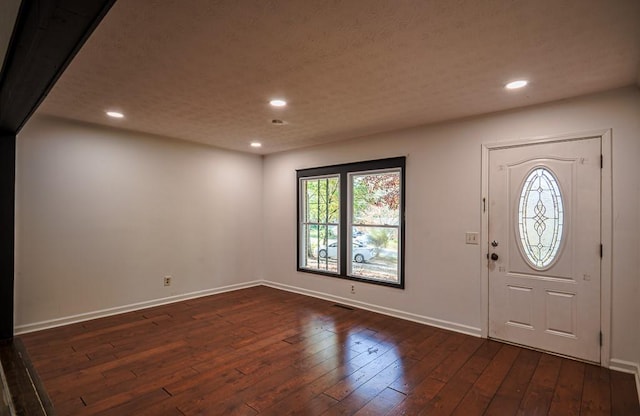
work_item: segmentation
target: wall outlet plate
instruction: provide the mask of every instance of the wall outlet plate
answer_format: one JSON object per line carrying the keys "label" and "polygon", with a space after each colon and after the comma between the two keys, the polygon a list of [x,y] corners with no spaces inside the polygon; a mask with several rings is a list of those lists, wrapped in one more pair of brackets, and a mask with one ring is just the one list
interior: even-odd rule
{"label": "wall outlet plate", "polygon": [[466,240],[466,244],[470,244],[477,245],[479,244],[479,233],[477,232],[467,232],[465,235]]}
{"label": "wall outlet plate", "polygon": [[164,282],[164,286],[171,286],[172,277],[170,276],[165,276],[163,282]]}

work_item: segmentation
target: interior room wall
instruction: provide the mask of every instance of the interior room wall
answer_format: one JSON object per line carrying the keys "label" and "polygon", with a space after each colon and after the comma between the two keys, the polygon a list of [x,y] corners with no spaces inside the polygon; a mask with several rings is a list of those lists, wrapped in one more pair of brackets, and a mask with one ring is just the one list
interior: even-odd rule
{"label": "interior room wall", "polygon": [[[640,246],[640,201],[638,187],[640,173],[640,92],[636,86],[600,94],[458,121],[391,132],[318,147],[266,156],[264,166],[265,277],[275,286],[334,299],[478,335],[486,318],[481,312],[481,246],[465,244],[465,232],[479,232],[481,227],[481,145],[499,142],[612,128],[613,190],[613,215],[612,318],[611,358],[619,363],[629,364],[628,371],[640,362],[640,334],[637,329],[637,319],[640,314],[640,257],[638,253]],[[406,186],[406,290],[355,282],[356,294],[350,294],[351,281],[296,271],[296,169],[390,157],[407,155]]]}
{"label": "interior room wall", "polygon": [[[262,279],[262,156],[227,151],[182,141],[87,125],[46,117],[33,117],[17,137],[16,206],[16,294],[15,323],[17,332],[73,321],[188,296],[238,287]],[[172,276],[172,286],[163,286],[163,276]]]}

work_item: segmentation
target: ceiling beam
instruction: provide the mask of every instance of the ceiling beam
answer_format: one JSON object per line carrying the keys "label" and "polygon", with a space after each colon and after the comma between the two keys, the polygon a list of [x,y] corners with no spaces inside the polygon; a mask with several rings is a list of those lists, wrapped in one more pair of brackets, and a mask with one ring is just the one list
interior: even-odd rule
{"label": "ceiling beam", "polygon": [[109,10],[116,0],[26,0],[21,3],[16,22],[0,76],[0,131],[16,134],[22,127],[37,108],[81,47]]}

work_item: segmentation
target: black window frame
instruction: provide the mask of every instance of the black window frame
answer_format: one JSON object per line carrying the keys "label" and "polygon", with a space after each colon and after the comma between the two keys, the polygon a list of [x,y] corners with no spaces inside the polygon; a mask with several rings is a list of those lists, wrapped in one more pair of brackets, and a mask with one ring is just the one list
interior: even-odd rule
{"label": "black window frame", "polygon": [[[297,272],[302,272],[391,287],[401,289],[405,289],[405,222],[406,156],[357,162],[296,170],[296,189],[297,219],[296,246],[297,250],[296,261]],[[400,211],[399,240],[400,248],[398,256],[399,267],[397,283],[353,276],[348,275],[347,252],[350,234],[348,228],[348,222],[350,206],[348,198],[349,192],[349,175],[355,173],[375,172],[387,169],[400,169]],[[301,234],[302,210],[301,179],[326,176],[338,175],[340,179],[339,197],[340,202],[339,245],[340,249],[338,273],[301,267]]]}

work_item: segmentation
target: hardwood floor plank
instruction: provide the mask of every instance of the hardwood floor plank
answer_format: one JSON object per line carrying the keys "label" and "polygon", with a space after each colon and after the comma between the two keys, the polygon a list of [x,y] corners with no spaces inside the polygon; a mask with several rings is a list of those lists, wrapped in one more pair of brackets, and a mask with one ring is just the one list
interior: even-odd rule
{"label": "hardwood floor plank", "polygon": [[449,334],[442,332],[434,335],[428,339],[432,342],[426,343],[422,346],[429,352],[424,355],[422,360],[418,360],[417,364],[406,371],[403,377],[395,381],[390,387],[404,394],[409,394],[417,384],[426,378],[431,371],[440,364],[441,361],[445,359],[448,354],[454,351],[459,342],[458,334]]}
{"label": "hardwood floor plank", "polygon": [[[163,377],[146,378],[142,380],[138,378],[134,378],[123,382],[115,382],[106,379],[99,383],[97,383],[89,390],[81,396],[83,402],[88,406],[93,406],[97,403],[108,401],[114,403],[122,403],[131,399],[130,393],[136,391],[145,393],[155,391],[163,390],[166,394],[170,396],[170,392],[164,389],[164,385],[176,381],[183,381],[193,374],[193,370],[189,368],[183,368]],[[116,389],[124,393],[119,396],[112,391]]]}
{"label": "hardwood floor plank", "polygon": [[[422,338],[423,336],[415,325],[395,325],[388,329],[380,329],[374,334],[369,334],[371,339],[379,346],[366,354],[349,349],[345,350],[354,355],[346,358],[338,367],[312,382],[300,388],[284,399],[266,410],[266,414],[296,414],[301,411],[308,411],[303,407],[298,405],[308,400],[318,400],[318,397],[323,397],[322,391],[332,387],[359,368],[376,359],[377,355],[385,353],[393,348],[401,350],[400,346],[417,338]],[[388,341],[393,339],[403,339],[401,343]],[[323,404],[328,403],[322,399]]]}
{"label": "hardwood floor plank", "polygon": [[322,370],[323,374],[308,384],[300,386],[297,390],[293,391],[286,397],[264,410],[265,414],[273,415],[286,414],[300,414],[306,407],[305,403],[315,400],[320,396],[332,399],[328,401],[321,399],[321,402],[335,404],[336,400],[324,394],[323,391],[334,385],[348,375],[356,371],[360,367],[352,363],[353,359],[362,353],[353,352],[352,354],[342,358],[327,360],[327,366],[324,362],[318,365]]}
{"label": "hardwood floor plank", "polygon": [[333,369],[340,365],[338,360],[331,362],[324,362],[316,366],[306,369],[302,371],[298,368],[292,366],[287,369],[291,375],[285,382],[281,383],[262,382],[254,388],[252,395],[254,397],[247,398],[247,402],[251,407],[261,411],[272,406],[299,389],[301,386],[305,386],[323,376],[328,370]]}
{"label": "hardwood floor plank", "polygon": [[[155,359],[162,360],[163,354],[178,353],[183,351],[186,344],[184,341],[173,341],[166,344],[167,345],[152,348],[147,351],[140,352],[121,358],[115,357],[106,361],[91,365],[90,362],[77,367],[79,371],[75,373],[71,372],[67,369],[58,376],[52,377],[44,383],[48,382],[60,386],[65,386],[67,383],[77,387],[82,384],[86,384],[90,379],[94,383],[104,377],[103,372],[127,365],[134,364],[140,360],[145,359]],[[46,381],[48,375],[43,375]]]}
{"label": "hardwood floor plank", "polygon": [[146,404],[150,402],[155,402],[164,400],[170,397],[167,392],[161,389],[150,389],[138,387],[127,392],[122,391],[118,394],[108,396],[102,400],[91,404],[87,404],[86,408],[79,411],[78,415],[90,414],[111,415],[115,416],[122,415],[133,415],[145,408]]}
{"label": "hardwood floor plank", "polygon": [[499,416],[516,414],[525,391],[537,366],[539,359],[542,354],[538,352],[524,349],[520,349],[517,357],[497,390],[484,414],[489,415],[495,415]]}
{"label": "hardwood floor plank", "polygon": [[578,415],[580,412],[584,379],[584,375],[586,364],[568,359],[564,359],[561,364],[558,379],[549,411],[549,415],[552,416]]}
{"label": "hardwood floor plank", "polygon": [[633,377],[579,362],[356,309],[337,307],[334,303],[265,287],[254,287],[28,334],[21,337],[59,415],[134,415],[138,416],[245,415],[434,415],[549,414],[553,415],[590,414],[638,414],[638,406]]}
{"label": "hardwood floor plank", "polygon": [[473,355],[455,375],[450,381],[445,384],[435,397],[431,399],[422,411],[422,413],[432,415],[450,415],[493,359],[503,345],[494,341],[485,341],[475,352]]}
{"label": "hardwood floor plank", "polygon": [[84,404],[79,396],[73,397],[69,397],[53,398],[54,396],[52,394],[52,400],[55,404],[55,410],[58,415],[64,415],[81,414],[82,412],[86,412],[86,405]]}
{"label": "hardwood floor plank", "polygon": [[584,383],[582,399],[581,414],[598,415],[605,415],[611,413],[611,401],[610,378],[610,372],[603,368],[592,365],[587,365],[585,369]]}
{"label": "hardwood floor plank", "polygon": [[386,388],[372,400],[367,403],[368,404],[359,410],[353,415],[360,416],[372,416],[385,415],[394,408],[398,406],[406,397],[405,395],[390,388]]}
{"label": "hardwood floor plank", "polygon": [[465,363],[485,341],[478,338],[470,339],[450,338],[458,342],[455,347],[449,350],[448,356],[444,359],[420,382],[410,391],[407,397],[391,414],[408,414],[417,415],[422,413],[425,409],[435,398],[441,390]]}
{"label": "hardwood floor plank", "polygon": [[479,338],[465,338],[460,339],[460,343],[457,347],[454,352],[450,353],[441,364],[437,366],[429,376],[429,377],[447,383],[453,376],[477,350],[486,341]]}
{"label": "hardwood floor plank", "polygon": [[[246,400],[249,397],[253,397],[258,396],[274,386],[283,385],[297,374],[291,367],[286,367],[277,371],[270,372],[267,377],[257,377],[253,375],[244,376],[237,380],[212,389],[207,388],[208,392],[195,399],[188,400],[187,402],[178,406],[181,411],[186,414],[197,414],[205,411],[210,413],[223,415],[230,414],[247,405]],[[187,397],[193,396],[190,391]]]}
{"label": "hardwood floor plank", "polygon": [[[383,369],[375,375],[355,388],[335,406],[329,409],[325,414],[336,415],[349,415],[363,408],[369,403],[386,391],[391,383],[402,376],[405,365],[410,366],[410,363],[400,359]],[[393,391],[396,393],[405,396],[401,393]],[[395,400],[397,404],[401,401]]]}
{"label": "hardwood floor plank", "polygon": [[540,358],[538,365],[526,391],[517,414],[520,416],[526,416],[547,415],[554,393],[560,369],[562,358],[555,356],[544,354]]}
{"label": "hardwood floor plank", "polygon": [[[370,380],[387,367],[392,366],[395,362],[398,367],[402,367],[401,363],[396,363],[399,358],[395,350],[390,349],[380,355],[374,360],[363,366],[355,372],[347,376],[334,385],[324,391],[325,394],[339,401],[343,399],[350,394],[360,386]],[[400,369],[393,372],[398,375],[392,381],[400,377],[402,371]]]}
{"label": "hardwood floor plank", "polygon": [[491,402],[502,382],[509,372],[520,352],[520,348],[504,344],[500,349],[494,358],[480,376],[466,395],[454,410],[453,414],[458,416],[473,415],[479,415],[483,414]]}
{"label": "hardwood floor plank", "polygon": [[637,399],[637,393],[633,387],[635,382],[633,374],[628,374],[615,371],[610,372],[611,388],[611,413],[615,415],[640,415],[640,404]]}
{"label": "hardwood floor plank", "polygon": [[[345,383],[350,383],[350,388],[357,388],[359,384],[363,383],[370,379],[367,375],[375,375],[391,361],[397,361],[398,357],[393,349],[394,344],[387,343],[383,345],[380,341],[389,337],[381,332],[360,327],[351,333],[347,341],[341,343],[341,347],[354,354],[350,362],[351,368],[361,367],[354,373],[348,374],[343,378],[323,392],[323,394],[336,400],[335,394],[331,395],[330,391],[338,392],[345,387]],[[317,368],[321,371],[317,371],[313,367],[304,372],[297,371],[296,375],[283,384],[273,386],[261,394],[246,402],[253,408],[259,410],[271,407],[276,403],[280,401],[287,395],[310,383],[325,374],[328,366],[324,365]],[[357,378],[358,382],[349,381],[350,377]],[[349,348],[355,344],[359,348]],[[349,391],[341,393],[347,395]]]}

